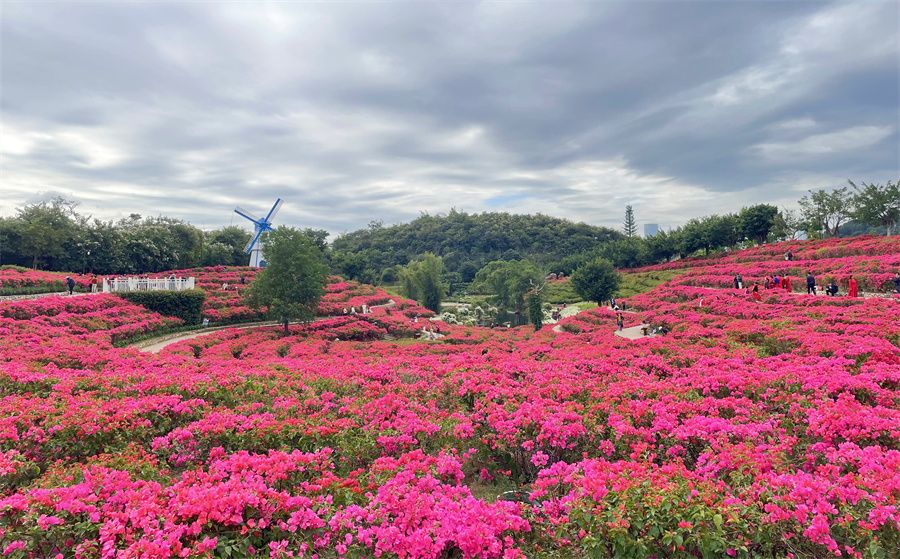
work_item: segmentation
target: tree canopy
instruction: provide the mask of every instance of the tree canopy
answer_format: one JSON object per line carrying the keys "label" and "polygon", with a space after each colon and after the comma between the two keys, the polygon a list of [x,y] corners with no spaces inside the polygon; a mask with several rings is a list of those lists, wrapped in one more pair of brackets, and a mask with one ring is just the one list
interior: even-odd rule
{"label": "tree canopy", "polygon": [[597,227],[543,215],[518,215],[506,213],[488,213],[474,214],[452,211],[445,216],[424,215],[408,223],[391,226],[373,222],[368,228],[341,235],[332,242],[334,270],[352,279],[374,282],[380,278],[383,271],[393,266],[406,264],[422,254],[429,252],[441,257],[449,274],[458,274],[458,281],[471,282],[477,271],[490,261],[528,259],[547,267],[568,255],[585,252],[606,241],[622,238],[620,233],[604,227]]}
{"label": "tree canopy", "polygon": [[259,272],[246,292],[246,300],[252,308],[266,308],[270,317],[279,321],[283,326],[285,336],[289,333],[288,326],[290,321],[313,319],[319,301],[324,293],[324,287],[327,279],[328,269],[321,251],[309,235],[297,229],[281,226],[264,235],[263,255],[268,265]]}
{"label": "tree canopy", "polygon": [[427,253],[401,269],[399,275],[402,280],[405,294],[409,298],[417,300],[424,307],[436,313],[440,313],[441,303],[446,292],[446,287],[443,283],[444,265],[441,258],[431,253]]}
{"label": "tree canopy", "polygon": [[615,294],[619,284],[619,276],[610,261],[600,258],[596,258],[587,262],[576,270],[571,279],[572,284],[577,293],[586,301],[594,301],[601,304]]}
{"label": "tree canopy", "polygon": [[526,295],[540,288],[543,283],[544,274],[534,263],[523,260],[512,261],[498,260],[489,263],[478,272],[471,287],[472,291],[479,293],[487,293],[493,296],[494,303],[501,307],[521,313],[525,305]]}

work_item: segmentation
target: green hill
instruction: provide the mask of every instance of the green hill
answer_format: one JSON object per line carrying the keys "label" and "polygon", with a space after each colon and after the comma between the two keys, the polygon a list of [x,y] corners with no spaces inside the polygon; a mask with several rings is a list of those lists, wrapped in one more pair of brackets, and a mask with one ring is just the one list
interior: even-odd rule
{"label": "green hill", "polygon": [[592,226],[544,215],[522,215],[491,212],[472,214],[452,210],[447,216],[424,215],[408,223],[386,226],[376,223],[367,228],[339,236],[332,244],[334,266],[347,277],[374,282],[381,281],[383,272],[389,275],[393,266],[406,264],[417,256],[429,251],[442,257],[448,272],[458,274],[458,280],[469,282],[484,264],[493,260],[527,258],[539,264],[552,264],[569,255],[585,252],[604,242],[622,238],[621,234],[609,228]]}

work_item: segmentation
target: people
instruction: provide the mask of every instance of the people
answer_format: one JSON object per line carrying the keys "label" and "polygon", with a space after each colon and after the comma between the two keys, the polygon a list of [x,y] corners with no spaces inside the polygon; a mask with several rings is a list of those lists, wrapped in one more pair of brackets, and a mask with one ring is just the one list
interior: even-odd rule
{"label": "people", "polygon": [[832,279],[825,289],[828,296],[836,296],[838,292],[839,288],[834,279]]}
{"label": "people", "polygon": [[244,285],[246,282],[245,276],[243,275],[241,275],[239,280],[241,285]]}
{"label": "people", "polygon": [[816,295],[816,285],[815,278],[812,272],[808,271],[806,278],[807,295],[808,294]]}
{"label": "people", "polygon": [[858,297],[858,284],[856,280],[851,273],[848,282],[848,296],[854,298]]}
{"label": "people", "polygon": [[895,275],[893,282],[894,282],[895,289],[895,293],[896,293],[900,294],[900,271],[898,271]]}
{"label": "people", "polygon": [[770,289],[771,282],[771,278],[770,276],[766,276],[764,284],[764,288],[767,290]]}
{"label": "people", "polygon": [[792,291],[792,287],[790,278],[786,275],[782,278],[782,284],[785,291],[790,292]]}
{"label": "people", "polygon": [[74,279],[70,276],[66,276],[65,282],[68,290],[68,294],[71,295],[73,294],[75,283]]}
{"label": "people", "polygon": [[758,302],[761,301],[761,296],[759,292],[759,288],[758,284],[754,284],[752,291],[752,296],[754,300]]}
{"label": "people", "polygon": [[733,282],[735,290],[736,289],[740,289],[743,287],[742,278],[742,277],[739,273],[734,276]]}
{"label": "people", "polygon": [[775,274],[773,278],[773,283],[772,281],[773,288],[779,288],[780,286],[780,276],[776,274]]}
{"label": "people", "polygon": [[620,311],[617,315],[616,323],[617,325],[618,331],[622,331],[624,328],[624,317],[623,315]]}

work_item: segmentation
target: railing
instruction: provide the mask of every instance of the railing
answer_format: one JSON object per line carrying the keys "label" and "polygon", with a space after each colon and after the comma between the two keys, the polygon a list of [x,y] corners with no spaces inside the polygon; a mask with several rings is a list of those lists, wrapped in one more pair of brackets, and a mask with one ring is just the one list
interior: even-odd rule
{"label": "railing", "polygon": [[195,288],[195,277],[181,278],[149,278],[123,277],[121,278],[103,279],[103,293],[118,292],[151,291],[157,290],[178,291]]}

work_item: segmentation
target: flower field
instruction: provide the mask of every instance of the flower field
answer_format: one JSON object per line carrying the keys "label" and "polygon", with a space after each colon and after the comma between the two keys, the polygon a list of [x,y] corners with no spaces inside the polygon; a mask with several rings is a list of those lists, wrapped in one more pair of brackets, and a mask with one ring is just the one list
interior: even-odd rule
{"label": "flower field", "polygon": [[92,276],[88,275],[65,274],[56,272],[49,272],[24,268],[16,266],[2,266],[0,270],[0,295],[12,295],[55,291],[60,292],[65,290],[65,277],[69,275],[74,279],[79,290],[89,290]]}
{"label": "flower field", "polygon": [[[408,300],[362,315],[344,316],[343,307],[382,304],[390,298],[376,288],[340,281],[331,284],[319,312],[333,317],[292,328],[290,337],[280,337],[277,328],[220,331],[171,345],[158,355],[111,345],[118,336],[164,327],[166,320],[111,295],[0,303],[0,553],[15,558],[312,557],[327,558],[716,557],[898,557],[900,534],[900,300],[888,298],[809,297],[772,290],[759,303],[739,291],[691,285],[684,277],[713,277],[716,265],[749,278],[785,251],[777,247],[753,260],[736,253],[723,262],[703,262],[648,292],[629,298],[628,324],[666,324],[672,333],[633,341],[615,336],[615,313],[598,308],[563,320],[563,332],[433,325],[444,337],[428,342],[413,338],[427,312]],[[859,275],[874,259],[885,274],[898,251],[872,249],[804,256],[827,246],[800,243],[794,252],[802,268],[815,261],[826,275],[835,262]],[[228,309],[240,302],[220,285],[239,270],[209,270],[210,309]]]}

